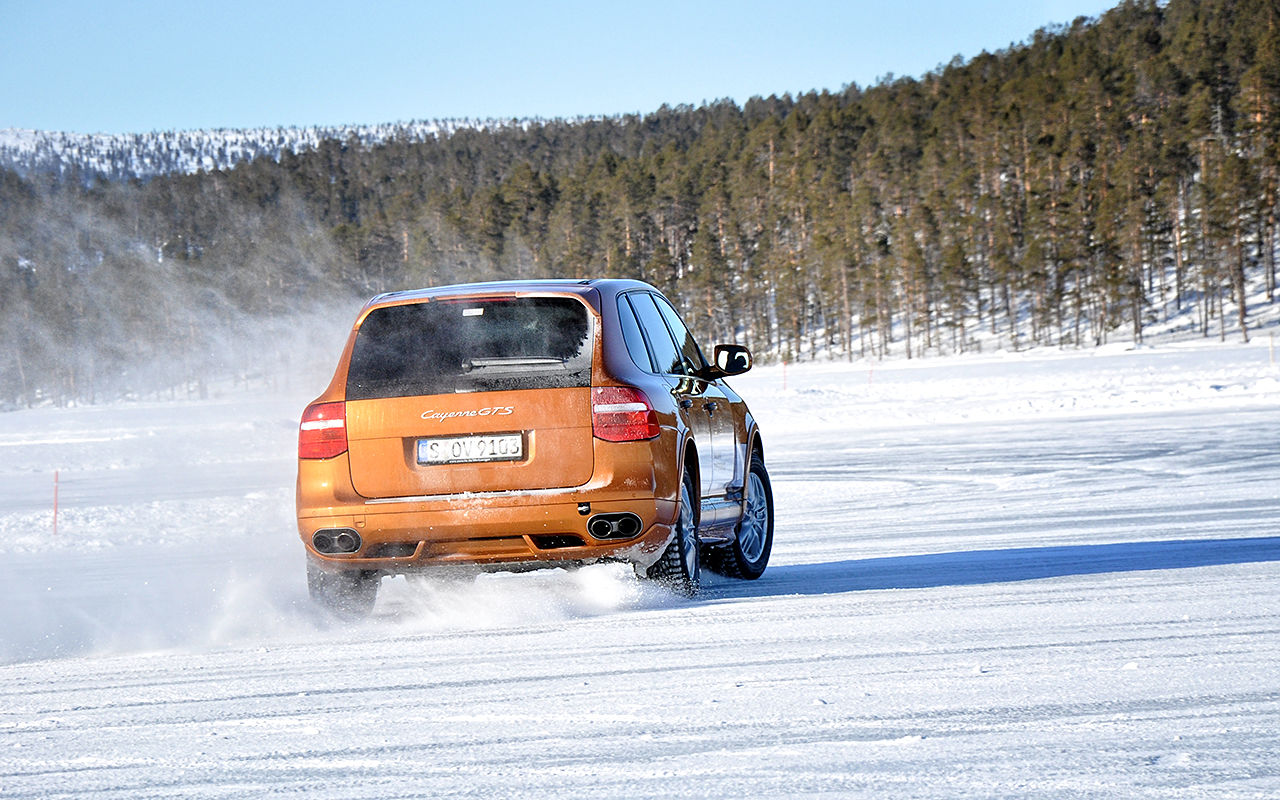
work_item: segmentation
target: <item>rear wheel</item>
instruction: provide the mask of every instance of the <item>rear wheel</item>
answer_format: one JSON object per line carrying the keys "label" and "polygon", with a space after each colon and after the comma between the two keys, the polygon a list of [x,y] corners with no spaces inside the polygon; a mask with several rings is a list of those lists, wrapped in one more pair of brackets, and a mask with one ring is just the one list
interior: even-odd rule
{"label": "rear wheel", "polygon": [[762,575],[768,563],[771,551],[773,536],[773,501],[770,480],[760,452],[753,452],[747,477],[743,516],[734,541],[727,546],[716,548],[708,553],[708,566],[716,572],[731,577],[743,579],[756,579]]}
{"label": "rear wheel", "polygon": [[354,618],[366,617],[372,610],[376,600],[381,577],[378,573],[364,570],[327,571],[312,563],[307,564],[307,582],[311,598],[320,605],[340,616]]}
{"label": "rear wheel", "polygon": [[693,504],[697,495],[692,472],[686,470],[681,489],[680,505],[676,525],[675,535],[659,560],[648,571],[645,577],[655,581],[676,593],[688,597],[696,596],[700,588],[700,558]]}

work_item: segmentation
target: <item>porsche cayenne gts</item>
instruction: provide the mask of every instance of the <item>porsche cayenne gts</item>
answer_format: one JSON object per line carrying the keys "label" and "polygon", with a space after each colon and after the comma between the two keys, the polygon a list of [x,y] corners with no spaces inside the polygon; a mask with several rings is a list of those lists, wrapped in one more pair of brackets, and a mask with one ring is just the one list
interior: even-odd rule
{"label": "porsche cayenne gts", "polygon": [[773,501],[761,434],[746,404],[723,380],[749,370],[752,356],[743,345],[717,344],[708,359],[669,300],[649,284],[628,280],[545,281],[466,284],[378,295],[360,311],[328,388],[302,414],[298,447],[297,518],[312,597],[335,611],[359,615],[372,609],[381,577],[451,565],[508,570],[618,561],[686,596],[698,592],[703,567],[731,577],[754,580],[765,571],[773,544]]}

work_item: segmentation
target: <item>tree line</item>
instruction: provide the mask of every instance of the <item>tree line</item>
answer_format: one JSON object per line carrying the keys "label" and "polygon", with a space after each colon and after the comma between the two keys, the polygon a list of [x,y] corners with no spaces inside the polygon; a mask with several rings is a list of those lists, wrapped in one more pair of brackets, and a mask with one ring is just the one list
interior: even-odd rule
{"label": "tree line", "polygon": [[0,168],[9,168],[24,176],[34,173],[62,174],[76,170],[83,176],[112,180],[145,179],[170,173],[233,168],[238,163],[260,157],[278,159],[283,150],[305,151],[325,139],[345,140],[354,136],[363,146],[374,146],[390,139],[417,140],[463,128],[484,127],[496,123],[479,120],[452,119],[357,125],[198,130],[118,134],[88,134],[10,129],[0,131]]}
{"label": "tree line", "polygon": [[[146,380],[191,382],[195,364],[236,367],[268,352],[287,359],[291,313],[341,297],[450,282],[507,278],[614,276],[648,280],[676,298],[702,339],[746,343],[767,358],[915,356],[971,350],[993,340],[1003,347],[1098,345],[1119,337],[1140,342],[1148,326],[1173,323],[1202,336],[1250,335],[1252,296],[1275,302],[1276,218],[1280,188],[1280,11],[1275,0],[1128,0],[1100,17],[1042,29],[1018,46],[947,64],[919,78],[888,78],[870,87],[664,108],[648,115],[499,124],[368,144],[352,136],[210,172],[123,181],[92,175],[0,172],[0,322],[0,402],[19,404],[137,390],[139,353],[154,371]],[[229,352],[245,330],[273,331],[242,360]]]}

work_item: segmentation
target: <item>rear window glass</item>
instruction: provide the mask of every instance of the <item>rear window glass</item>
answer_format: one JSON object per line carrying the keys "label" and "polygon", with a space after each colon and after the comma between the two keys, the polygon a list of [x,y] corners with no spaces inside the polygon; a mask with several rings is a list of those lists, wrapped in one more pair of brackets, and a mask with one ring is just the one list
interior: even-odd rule
{"label": "rear window glass", "polygon": [[670,304],[661,298],[649,295],[666,321],[686,361],[686,365],[691,367],[696,371],[705,367],[706,363],[698,345],[678,314]]}
{"label": "rear window glass", "polygon": [[585,304],[570,297],[546,298],[496,298],[473,300],[449,300],[379,308],[371,311],[362,324],[352,352],[346,391],[348,400],[486,391],[583,387],[590,386],[592,353],[591,316]]}
{"label": "rear window glass", "polygon": [[646,334],[655,366],[659,372],[678,375],[686,372],[683,359],[661,314],[655,304],[651,294],[638,292],[629,295],[635,311]]}
{"label": "rear window glass", "polygon": [[640,328],[629,300],[625,295],[618,298],[619,318],[625,344],[634,363],[643,370],[651,373],[655,371],[643,338]]}

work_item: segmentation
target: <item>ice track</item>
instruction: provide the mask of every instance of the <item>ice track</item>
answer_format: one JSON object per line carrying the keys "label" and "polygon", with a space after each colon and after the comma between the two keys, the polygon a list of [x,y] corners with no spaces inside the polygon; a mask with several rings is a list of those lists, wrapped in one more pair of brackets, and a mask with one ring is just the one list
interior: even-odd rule
{"label": "ice track", "polygon": [[[422,583],[387,582],[373,619],[351,628],[319,615],[306,600],[300,548],[291,529],[293,435],[303,396],[0,414],[0,797],[656,797],[1027,797],[1272,798],[1280,794],[1280,381],[1265,346],[1193,347],[787,368],[760,368],[735,382],[761,420],[779,508],[774,561],[760,582],[713,581],[698,601],[678,600],[634,581],[624,566]],[[49,526],[52,470],[60,470],[63,507],[56,539]]]}

